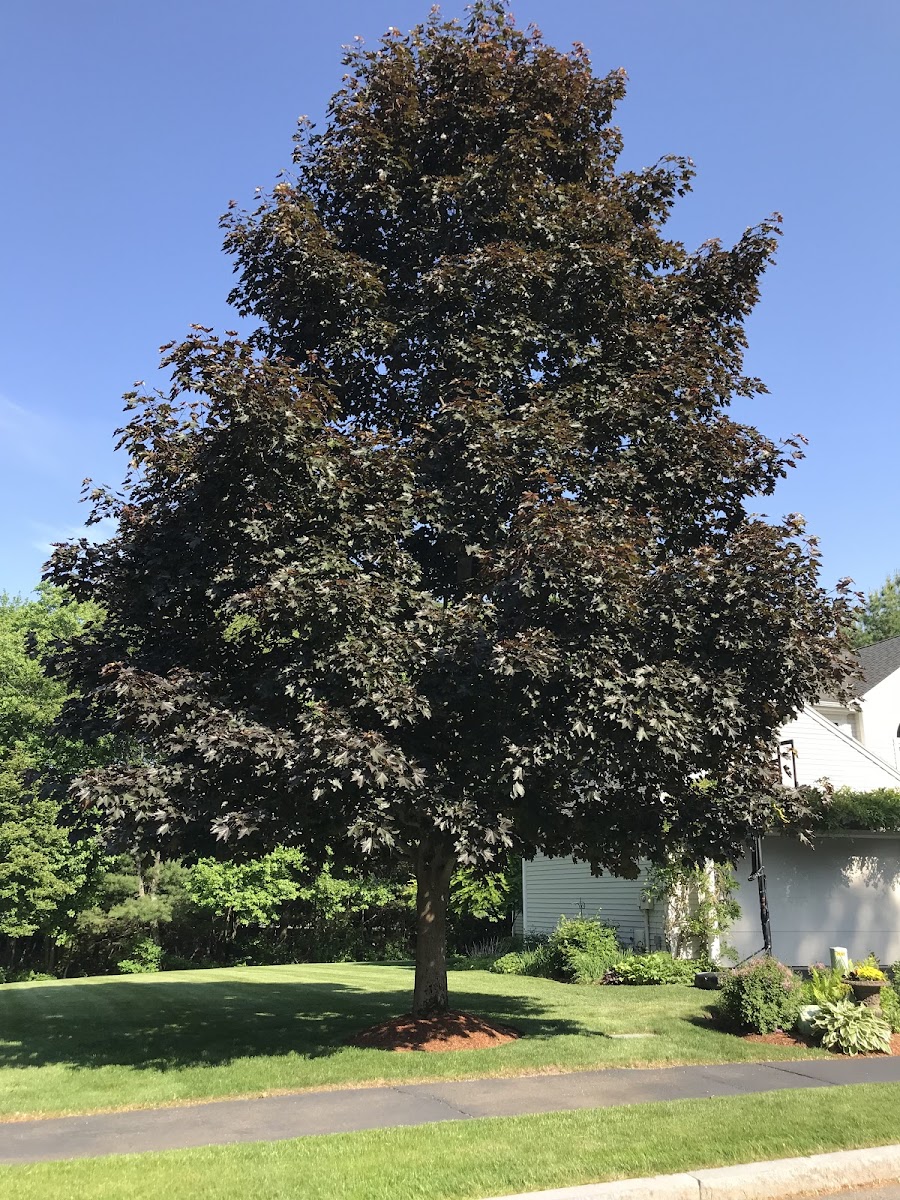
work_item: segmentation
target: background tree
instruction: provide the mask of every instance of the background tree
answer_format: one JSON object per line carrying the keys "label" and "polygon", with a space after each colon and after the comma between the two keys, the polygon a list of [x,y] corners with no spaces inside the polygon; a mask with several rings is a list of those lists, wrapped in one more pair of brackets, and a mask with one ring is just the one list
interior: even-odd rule
{"label": "background tree", "polygon": [[870,593],[861,609],[857,611],[853,625],[852,638],[854,646],[859,647],[868,645],[890,638],[900,636],[900,570],[888,577],[882,587]]}
{"label": "background tree", "polygon": [[451,875],[459,863],[485,869],[509,852],[571,854],[627,875],[641,856],[731,859],[749,830],[773,818],[773,732],[806,701],[841,683],[847,604],[819,587],[817,554],[795,517],[774,525],[750,514],[800,452],[728,417],[729,400],[764,390],[742,371],[743,327],[776,244],[777,217],[748,230],[731,249],[711,240],[692,253],[662,232],[672,203],[690,188],[691,163],[671,157],[641,172],[616,169],[622,140],[610,117],[626,86],[622,71],[596,78],[583,47],[559,53],[534,30],[519,31],[503,5],[476,3],[465,26],[433,16],[406,36],[391,30],[375,48],[352,48],[323,133],[300,126],[295,169],[252,214],[232,209],[224,226],[238,276],[232,302],[261,325],[247,341],[201,329],[164,350],[173,381],[168,394],[129,394],[123,441],[133,466],[121,494],[93,491],[94,515],[119,522],[109,543],[60,547],[50,573],[77,597],[102,603],[107,619],[67,662],[84,698],[68,706],[68,721],[91,736],[122,728],[146,746],[145,762],[81,774],[72,794],[191,853],[214,834],[240,855],[289,844],[320,860],[328,848],[372,865],[405,862],[418,883],[415,1013],[446,1009],[446,918]]}
{"label": "background tree", "polygon": [[58,590],[44,585],[33,600],[0,595],[0,936],[7,940],[3,961],[11,966],[34,935],[48,935],[47,956],[52,956],[53,939],[70,927],[98,862],[98,849],[90,830],[77,831],[61,819],[60,803],[43,795],[38,782],[52,772],[65,777],[96,759],[96,752],[77,737],[62,736],[53,728],[68,694],[66,684],[46,673],[41,657],[53,643],[72,641],[82,633],[88,623],[98,618],[99,610],[91,603],[67,604]]}

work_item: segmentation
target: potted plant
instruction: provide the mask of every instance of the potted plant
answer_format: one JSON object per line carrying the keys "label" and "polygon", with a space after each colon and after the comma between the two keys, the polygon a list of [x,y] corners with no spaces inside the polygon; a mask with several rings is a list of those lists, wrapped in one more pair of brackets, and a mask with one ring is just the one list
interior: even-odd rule
{"label": "potted plant", "polygon": [[873,954],[868,959],[852,968],[846,977],[848,983],[854,996],[858,1003],[877,1010],[881,1007],[881,990],[888,985],[887,977],[880,967]]}

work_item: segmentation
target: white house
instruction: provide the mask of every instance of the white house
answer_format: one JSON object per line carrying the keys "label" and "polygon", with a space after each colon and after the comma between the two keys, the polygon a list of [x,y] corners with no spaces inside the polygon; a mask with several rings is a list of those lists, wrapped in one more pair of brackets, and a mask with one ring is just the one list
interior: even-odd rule
{"label": "white house", "polygon": [[[826,959],[830,945],[848,946],[851,956],[862,957],[873,950],[884,963],[900,960],[900,835],[850,831],[838,834],[819,834],[810,848],[789,837],[766,837],[764,855],[774,954],[783,961],[799,966]],[[858,651],[864,679],[857,687],[857,698],[850,708],[827,698],[803,711],[780,732],[783,759],[792,764],[798,786],[824,780],[862,792],[883,788],[900,790],[900,640],[899,636]],[[646,867],[635,882],[607,875],[593,877],[587,863],[539,856],[523,863],[523,928],[528,932],[551,932],[561,916],[597,915],[618,927],[624,942],[662,948],[666,940],[663,904],[648,908],[644,899]],[[748,860],[737,867],[742,915],[726,937],[742,959],[762,947],[757,883],[749,880]]]}

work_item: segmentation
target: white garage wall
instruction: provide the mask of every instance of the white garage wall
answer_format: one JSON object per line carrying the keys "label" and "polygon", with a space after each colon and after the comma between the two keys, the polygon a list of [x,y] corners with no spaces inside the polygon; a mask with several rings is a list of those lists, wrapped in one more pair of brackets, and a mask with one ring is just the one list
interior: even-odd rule
{"label": "white garage wall", "polygon": [[[599,877],[592,876],[588,863],[538,855],[535,859],[523,861],[524,930],[528,933],[549,934],[555,929],[561,916],[572,917],[600,917],[605,922],[616,926],[625,942],[635,941],[642,944],[644,940],[644,915],[639,906],[646,879],[646,868],[643,864],[637,880],[625,880],[607,873]],[[650,914],[651,946],[655,948],[662,948],[664,915],[661,902]]]}
{"label": "white garage wall", "polygon": [[[873,950],[885,965],[900,959],[900,836],[856,833],[851,836],[817,836],[813,849],[788,838],[765,838],[763,853],[773,939],[773,952],[780,960],[797,967],[828,960],[829,946],[846,946],[851,958],[860,959]],[[743,914],[726,938],[742,959],[762,947],[757,884],[747,880],[750,870],[748,858],[737,865],[737,875],[740,885],[737,897]]]}

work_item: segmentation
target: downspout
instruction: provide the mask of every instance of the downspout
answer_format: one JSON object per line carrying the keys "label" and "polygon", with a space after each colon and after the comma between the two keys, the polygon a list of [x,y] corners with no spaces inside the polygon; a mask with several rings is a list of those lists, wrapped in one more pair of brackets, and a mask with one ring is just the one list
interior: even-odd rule
{"label": "downspout", "polygon": [[772,938],[770,918],[766,886],[766,876],[762,852],[762,835],[756,835],[753,839],[751,847],[751,875],[748,881],[756,880],[758,885],[760,918],[763,941],[763,952],[768,955],[772,955]]}
{"label": "downspout", "polygon": [[523,857],[521,862],[522,882],[522,939],[524,944],[528,934],[527,905],[527,876],[526,872],[527,860]]}

